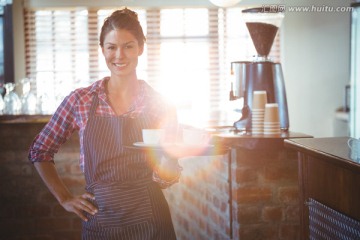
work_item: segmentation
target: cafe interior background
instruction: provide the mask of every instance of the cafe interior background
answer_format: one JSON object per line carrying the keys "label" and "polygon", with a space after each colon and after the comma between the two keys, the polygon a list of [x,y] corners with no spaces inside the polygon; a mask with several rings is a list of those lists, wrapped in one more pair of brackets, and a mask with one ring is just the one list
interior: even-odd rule
{"label": "cafe interior background", "polygon": [[[288,239],[300,239],[300,235],[306,234],[306,224],[300,218],[304,218],[303,183],[318,183],[316,193],[330,193],[321,200],[335,209],[333,202],[349,203],[349,211],[338,210],[359,220],[358,163],[347,161],[327,161],[327,157],[343,156],[349,161],[347,142],[348,136],[360,138],[358,95],[359,97],[359,57],[359,8],[348,8],[360,4],[352,0],[279,0],[273,1],[243,0],[230,7],[218,7],[207,0],[1,0],[0,24],[3,42],[0,54],[0,71],[0,84],[15,81],[15,92],[21,100],[35,99],[37,108],[24,108],[16,115],[0,115],[0,206],[0,238],[13,239],[79,239],[81,227],[78,217],[64,210],[48,190],[27,158],[29,145],[47,121],[59,102],[74,88],[86,86],[108,74],[98,44],[98,29],[106,15],[115,9],[125,5],[137,11],[147,36],[146,49],[139,62],[138,74],[177,105],[181,122],[197,127],[230,126],[239,119],[243,100],[229,101],[229,92],[235,77],[231,73],[231,62],[250,59],[256,52],[240,13],[244,8],[258,6],[285,7],[284,18],[270,54],[271,59],[281,63],[284,75],[290,123],[288,139],[259,137],[220,138],[233,146],[230,153],[213,156],[197,156],[181,159],[182,175],[179,183],[164,191],[171,208],[178,239],[241,239]],[[78,163],[79,151],[78,134],[73,135],[56,156],[55,162],[62,179],[73,193],[83,193],[84,179]],[[300,141],[306,142],[329,142],[325,164],[304,170],[298,163],[298,152],[283,144]],[[305,172],[312,176],[313,182],[301,175]],[[318,160],[312,157],[310,163],[319,164]],[[27,116],[32,111],[34,116]]]}
{"label": "cafe interior background", "polygon": [[[125,0],[116,1],[110,0],[98,1],[12,0],[13,28],[14,78],[17,93],[21,98],[23,78],[32,78],[31,89],[35,90],[38,99],[49,104],[43,107],[42,113],[51,114],[60,101],[74,88],[88,85],[92,82],[108,74],[97,44],[97,29],[106,14],[114,8],[125,6],[138,10],[140,19],[148,38],[146,51],[140,59],[139,68],[139,77],[146,80],[178,106],[180,121],[198,127],[221,126],[230,126],[240,117],[241,99],[237,101],[229,101],[229,92],[233,77],[230,73],[230,61],[247,60],[256,53],[240,13],[244,7],[269,5],[269,1],[251,0],[244,0],[231,7],[219,8],[207,0],[188,1],[170,0],[163,1]],[[304,0],[296,0],[288,2],[278,0],[270,2],[274,6],[285,6],[285,16],[270,54],[273,59],[281,62],[283,68],[289,113],[290,131],[306,133],[315,137],[325,137],[346,136],[359,137],[359,128],[356,124],[359,113],[356,109],[357,84],[354,53],[358,40],[351,40],[351,12],[348,7],[355,1],[349,0],[316,1]],[[296,6],[314,7],[309,11],[289,9]],[[353,70],[350,68],[353,57]]]}

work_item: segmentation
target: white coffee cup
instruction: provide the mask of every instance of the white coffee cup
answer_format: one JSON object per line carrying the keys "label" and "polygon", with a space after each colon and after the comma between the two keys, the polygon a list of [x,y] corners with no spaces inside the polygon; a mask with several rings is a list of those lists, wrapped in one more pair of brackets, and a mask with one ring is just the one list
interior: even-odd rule
{"label": "white coffee cup", "polygon": [[165,134],[165,130],[163,129],[142,129],[142,133],[143,141],[145,144],[160,144],[164,139]]}
{"label": "white coffee cup", "polygon": [[353,160],[359,161],[360,159],[360,139],[358,139],[350,138],[347,142],[348,145],[350,149],[350,158]]}

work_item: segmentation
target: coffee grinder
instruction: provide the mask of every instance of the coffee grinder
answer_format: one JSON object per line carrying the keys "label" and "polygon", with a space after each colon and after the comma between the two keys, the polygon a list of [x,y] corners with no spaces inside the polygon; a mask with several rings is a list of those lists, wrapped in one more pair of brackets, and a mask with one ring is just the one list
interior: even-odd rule
{"label": "coffee grinder", "polygon": [[254,57],[251,61],[239,61],[231,62],[231,70],[235,75],[234,83],[231,83],[230,100],[235,100],[243,97],[243,107],[241,110],[242,115],[240,119],[234,123],[235,132],[251,132],[251,115],[253,91],[267,91],[267,103],[277,103],[279,108],[280,126],[282,131],[288,131],[289,127],[289,122],[287,102],[284,82],[281,64],[273,62],[268,56],[277,32],[285,13],[273,9],[262,7],[260,8],[254,8],[246,9],[242,11],[243,18],[246,24],[258,55]]}

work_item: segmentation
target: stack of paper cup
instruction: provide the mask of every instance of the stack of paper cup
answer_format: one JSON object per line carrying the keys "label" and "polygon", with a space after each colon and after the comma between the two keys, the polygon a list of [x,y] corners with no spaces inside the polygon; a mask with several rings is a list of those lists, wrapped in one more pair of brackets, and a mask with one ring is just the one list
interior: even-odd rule
{"label": "stack of paper cup", "polygon": [[280,128],[280,121],[278,108],[278,104],[276,103],[269,103],[265,105],[264,124],[264,134],[267,135],[276,135],[281,133]]}
{"label": "stack of paper cup", "polygon": [[252,119],[251,123],[252,125],[252,129],[251,131],[253,135],[263,134],[264,124],[265,104],[266,106],[267,100],[267,96],[266,91],[254,91],[253,93],[252,112]]}

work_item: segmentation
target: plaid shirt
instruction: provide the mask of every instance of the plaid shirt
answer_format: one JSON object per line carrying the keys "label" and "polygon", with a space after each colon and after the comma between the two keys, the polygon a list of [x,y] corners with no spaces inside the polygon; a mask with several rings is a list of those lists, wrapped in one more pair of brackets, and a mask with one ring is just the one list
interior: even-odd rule
{"label": "plaid shirt", "polygon": [[[109,76],[85,88],[79,88],[69,94],[60,105],[50,120],[39,134],[35,138],[30,148],[29,155],[29,161],[34,162],[50,161],[54,163],[54,156],[58,151],[62,144],[68,140],[74,131],[78,131],[80,140],[80,158],[79,163],[82,170],[84,170],[84,132],[88,119],[94,93],[98,94],[99,104],[96,110],[96,115],[107,116],[116,116],[107,99],[105,88],[105,82],[109,80]],[[145,104],[144,99],[148,96],[156,96],[156,93],[145,81],[139,80],[139,93],[136,99],[130,107],[128,112],[123,114],[131,117],[135,116],[143,111]],[[165,181],[159,178],[155,171],[153,175],[153,180],[159,183],[161,187],[166,187],[178,181],[182,167],[178,166],[178,177],[170,181]],[[156,116],[160,116],[170,109],[168,106],[162,102],[163,108],[158,108],[159,104],[154,104],[154,108],[150,112]]]}

